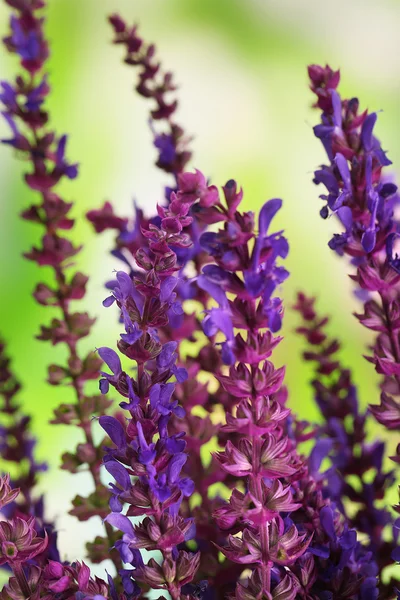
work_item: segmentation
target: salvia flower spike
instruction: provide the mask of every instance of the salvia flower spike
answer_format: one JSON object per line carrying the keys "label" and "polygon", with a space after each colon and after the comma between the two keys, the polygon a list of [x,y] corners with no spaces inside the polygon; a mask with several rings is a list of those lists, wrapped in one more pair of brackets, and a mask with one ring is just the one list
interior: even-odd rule
{"label": "salvia flower spike", "polygon": [[[95,490],[88,498],[77,495],[72,512],[82,521],[94,515],[104,516],[107,505],[107,492],[100,479],[101,451],[93,442],[91,419],[94,413],[103,414],[108,404],[100,395],[92,397],[85,394],[85,381],[98,378],[101,361],[95,353],[83,354],[78,349],[79,341],[89,334],[94,321],[86,312],[73,312],[71,303],[84,297],[88,277],[79,272],[71,273],[71,260],[81,251],[62,233],[73,228],[74,222],[70,215],[72,203],[64,201],[57,192],[57,185],[63,178],[74,179],[78,173],[77,165],[69,162],[66,157],[67,135],[58,136],[50,127],[50,116],[46,109],[45,102],[50,90],[46,68],[46,63],[49,53],[44,31],[44,19],[41,14],[44,3],[40,0],[15,2],[11,0],[7,3],[15,10],[10,19],[10,33],[4,40],[6,48],[20,58],[22,72],[13,83],[2,82],[0,97],[4,109],[3,115],[10,127],[12,137],[2,141],[16,150],[25,158],[28,170],[25,174],[25,181],[31,190],[39,193],[41,200],[39,204],[33,204],[22,213],[22,218],[40,225],[44,229],[44,234],[38,246],[25,253],[25,257],[41,266],[51,267],[54,276],[53,285],[39,283],[33,294],[39,304],[57,309],[58,314],[49,325],[42,325],[38,339],[49,342],[53,345],[64,344],[68,352],[67,365],[51,364],[48,369],[48,382],[53,385],[67,385],[73,388],[76,403],[61,405],[55,412],[53,423],[76,424],[81,428],[85,438],[84,443],[78,445],[76,452],[63,454],[63,468],[73,472],[85,465],[91,475]],[[107,524],[108,546],[115,543],[111,528]],[[120,566],[118,555],[113,553],[116,566]]]}
{"label": "salvia flower spike", "polygon": [[[308,69],[312,90],[317,96],[316,107],[322,109],[321,124],[314,127],[314,133],[322,142],[330,163],[315,172],[314,183],[325,185],[327,192],[320,197],[327,202],[320,214],[325,218],[332,212],[337,214],[346,231],[335,235],[328,245],[339,254],[349,256],[356,272],[349,275],[358,286],[357,294],[363,302],[363,312],[355,315],[361,324],[375,333],[371,356],[366,357],[381,376],[381,405],[371,405],[370,410],[377,420],[389,430],[399,430],[400,397],[400,328],[398,316],[400,303],[399,289],[400,271],[395,247],[399,225],[393,211],[398,203],[397,187],[382,171],[391,163],[374,133],[377,117],[377,113],[360,112],[358,99],[342,100],[337,90],[340,78],[339,71],[333,72],[331,68],[312,65]],[[400,443],[392,460],[400,463]],[[397,548],[392,553],[392,558],[399,562],[400,554]]]}
{"label": "salvia flower spike", "polygon": [[329,162],[314,173],[314,182],[326,186],[326,192],[321,196],[326,203],[322,210],[323,217],[335,212],[346,229],[343,233],[335,234],[329,244],[337,253],[349,256],[354,267],[351,277],[359,287],[359,295],[363,302],[363,311],[356,315],[361,324],[375,333],[372,356],[367,357],[382,377],[381,405],[370,407],[377,420],[389,429],[399,430],[400,405],[397,398],[400,394],[400,321],[398,316],[400,304],[399,290],[400,272],[395,248],[398,235],[398,223],[394,216],[394,208],[398,202],[397,187],[384,173],[384,168],[391,164],[374,133],[377,117],[377,113],[360,112],[358,98],[342,100],[337,90],[339,82],[339,72],[333,72],[329,66],[323,67],[312,65],[309,69],[312,90],[317,96],[316,106],[323,110],[320,124],[314,128],[315,135],[322,140]]}
{"label": "salvia flower spike", "polygon": [[253,213],[239,213],[240,200],[231,204],[230,189],[236,189],[236,184],[230,180],[223,189],[226,203],[215,201],[223,226],[215,232],[203,234],[199,242],[209,249],[215,263],[206,265],[197,284],[207,290],[217,305],[207,312],[203,325],[206,335],[214,335],[219,330],[222,361],[229,366],[229,371],[218,375],[223,387],[235,399],[234,405],[226,406],[226,431],[229,436],[224,448],[214,456],[226,474],[233,491],[229,501],[223,504],[214,514],[221,528],[227,533],[226,543],[219,547],[228,559],[251,571],[249,576],[241,577],[233,593],[237,598],[278,597],[284,591],[284,598],[311,597],[320,593],[356,597],[363,586],[370,597],[376,597],[376,578],[366,578],[364,562],[372,572],[376,570],[373,560],[357,541],[356,532],[352,530],[337,506],[324,496],[321,478],[314,476],[305,460],[298,453],[290,410],[285,406],[286,394],[283,384],[284,368],[276,369],[269,359],[273,349],[280,340],[272,335],[280,329],[283,309],[281,300],[274,294],[289,273],[277,262],[288,254],[288,244],[281,232],[271,233],[271,222],[281,207],[280,199],[273,199],[265,203],[260,212],[257,228]]}
{"label": "salvia flower spike", "polygon": [[[174,599],[181,598],[183,586],[192,581],[198,568],[200,555],[177,548],[194,537],[194,525],[191,519],[184,518],[180,510],[183,498],[191,497],[195,484],[181,472],[188,459],[185,440],[182,434],[171,434],[171,418],[183,418],[185,412],[175,397],[175,381],[183,383],[188,375],[185,369],[177,365],[177,342],[161,343],[158,329],[183,311],[175,290],[179,282],[179,267],[174,249],[190,245],[191,241],[185,230],[193,222],[188,210],[197,198],[188,198],[179,191],[172,198],[168,209],[163,210],[160,227],[153,225],[142,231],[148,245],[137,252],[136,258],[138,270],[134,278],[121,271],[117,273],[117,283],[104,305],[110,307],[115,301],[120,311],[125,332],[120,335],[118,350],[136,365],[136,379],[123,370],[120,358],[113,349],[102,347],[98,352],[112,373],[104,372],[100,384],[101,391],[106,394],[111,384],[123,397],[120,407],[128,411],[128,419],[123,421],[106,416],[100,418],[100,423],[111,439],[113,447],[107,448],[104,462],[106,470],[116,483],[112,483],[111,513],[105,520],[123,532],[122,540],[116,544],[124,562],[133,566],[131,574],[135,582],[125,573],[122,582],[126,592],[135,589],[140,594],[139,584],[167,590]],[[145,565],[140,552],[143,548],[147,550],[159,550],[163,556],[160,565],[152,559]],[[133,526],[129,516],[145,516],[142,522]],[[129,504],[127,514],[121,514],[124,504]]]}

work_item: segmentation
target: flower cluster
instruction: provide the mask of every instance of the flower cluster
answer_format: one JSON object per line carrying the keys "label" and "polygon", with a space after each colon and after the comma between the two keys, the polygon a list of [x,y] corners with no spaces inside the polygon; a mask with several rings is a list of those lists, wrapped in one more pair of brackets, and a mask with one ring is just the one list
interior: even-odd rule
{"label": "flower cluster", "polygon": [[[391,600],[399,596],[399,584],[384,571],[400,558],[398,542],[399,523],[385,505],[385,493],[394,481],[394,470],[384,470],[385,443],[367,438],[370,412],[390,429],[399,429],[400,421],[396,395],[400,395],[399,286],[399,259],[393,253],[398,227],[392,212],[397,201],[396,186],[382,179],[381,168],[389,163],[373,133],[376,114],[358,113],[358,100],[342,101],[336,91],[340,73],[314,66],[308,69],[323,121],[314,131],[324,144],[330,163],[316,171],[315,182],[327,186],[321,217],[336,213],[346,230],[330,240],[332,250],[351,256],[366,307],[358,320],[377,333],[372,361],[383,376],[381,406],[361,411],[350,371],[339,362],[340,343],[326,334],[327,318],[318,318],[312,298],[299,293],[295,307],[304,321],[296,332],[308,341],[304,359],[316,366],[312,387],[323,421],[317,424],[298,419],[288,406],[289,393],[284,384],[285,368],[273,364],[272,353],[279,343],[283,314],[281,286],[290,274],[281,263],[290,249],[283,232],[271,227],[283,203],[278,197],[264,203],[258,215],[242,209],[243,192],[232,178],[221,189],[211,184],[199,170],[185,171],[190,155],[187,136],[174,120],[178,101],[169,97],[175,89],[171,74],[162,72],[154,50],[117,15],[110,17],[116,43],[126,48],[126,63],[139,68],[138,94],[154,102],[150,121],[158,156],[156,165],[174,178],[173,187],[166,187],[156,215],[146,217],[136,208],[135,223],[115,213],[110,202],[87,215],[97,233],[111,228],[119,232],[112,255],[124,265],[107,287],[106,308],[116,307],[122,331],[114,349],[103,346],[88,354],[80,353],[80,340],[90,334],[94,320],[85,312],[73,312],[71,305],[84,298],[88,278],[80,272],[70,273],[71,259],[78,260],[80,248],[63,235],[75,225],[70,213],[73,206],[56,192],[59,181],[77,177],[77,166],[66,159],[66,139],[50,129],[46,102],[50,89],[45,68],[49,50],[44,34],[43,0],[4,0],[13,10],[5,47],[20,58],[22,72],[12,84],[3,81],[0,96],[13,137],[3,140],[27,161],[26,183],[41,199],[23,212],[23,218],[42,226],[43,240],[24,257],[52,270],[53,283],[38,283],[34,299],[58,312],[49,325],[42,325],[38,338],[67,348],[67,363],[49,365],[48,383],[72,389],[76,400],[63,402],[54,412],[52,423],[78,426],[85,437],[75,451],[63,453],[62,468],[73,474],[87,469],[94,484],[89,497],[75,496],[72,512],[81,522],[95,515],[104,521],[98,536],[86,546],[92,564],[111,557],[115,571],[93,578],[86,562],[61,560],[57,549],[55,527],[43,518],[44,499],[35,493],[37,475],[45,467],[36,463],[29,419],[15,399],[20,387],[11,371],[4,347],[0,343],[1,457],[15,466],[15,476],[0,476],[0,564],[13,573],[0,593],[0,600],[133,600],[164,592],[173,600]],[[100,394],[87,395],[86,381],[99,378]],[[116,413],[108,414],[110,390],[120,396]],[[302,443],[314,440],[311,451]]]}
{"label": "flower cluster", "polygon": [[[142,233],[148,241],[147,246],[137,251],[135,258],[138,271],[134,279],[124,272],[117,272],[117,283],[111,296],[103,302],[106,307],[115,302],[120,310],[125,331],[118,342],[118,351],[136,363],[136,379],[123,371],[118,353],[108,348],[100,348],[99,353],[112,373],[104,373],[99,387],[105,394],[111,384],[125,398],[120,405],[130,416],[122,422],[112,417],[100,417],[100,423],[115,446],[107,449],[104,461],[107,471],[115,480],[117,485],[112,484],[111,513],[106,520],[124,533],[121,541],[117,543],[123,561],[132,565],[132,572],[126,571],[122,580],[126,594],[137,597],[141,592],[136,582],[168,591],[173,599],[181,598],[183,586],[192,581],[199,564],[199,554],[177,549],[178,545],[192,539],[194,532],[193,521],[180,516],[182,499],[190,497],[194,489],[193,481],[182,473],[187,457],[184,433],[171,433],[171,416],[182,417],[184,412],[175,396],[175,385],[171,378],[182,384],[188,377],[187,370],[177,365],[177,343],[173,341],[161,343],[158,329],[184,312],[175,291],[179,281],[177,257],[174,248],[186,248],[191,240],[185,232],[192,220],[188,213],[194,200],[181,190],[172,197],[168,209],[160,209],[161,222],[159,227],[152,225]],[[147,550],[159,550],[163,557],[160,565],[152,559],[145,565],[140,552],[143,548]],[[134,527],[128,517],[144,515],[145,519]],[[130,505],[126,515],[121,514],[124,504]],[[137,477],[132,483],[131,476]]]}

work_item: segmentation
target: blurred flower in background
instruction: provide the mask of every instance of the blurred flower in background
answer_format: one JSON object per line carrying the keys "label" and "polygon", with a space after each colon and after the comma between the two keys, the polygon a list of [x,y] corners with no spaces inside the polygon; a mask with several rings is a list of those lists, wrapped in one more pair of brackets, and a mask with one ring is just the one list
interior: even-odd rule
{"label": "blurred flower in background", "polygon": [[[398,109],[400,86],[400,54],[398,50],[400,4],[395,0],[336,0],[335,4],[313,0],[135,0],[55,0],[49,3],[47,29],[53,54],[50,61],[51,111],[58,130],[69,131],[70,154],[80,161],[80,177],[71,190],[66,182],[62,192],[76,202],[75,216],[79,218],[75,242],[85,242],[82,268],[92,275],[86,303],[92,313],[101,314],[104,276],[118,266],[108,254],[113,235],[95,236],[83,215],[110,198],[120,214],[133,214],[133,200],[150,213],[161,198],[166,178],[150,165],[157,159],[150,129],[146,127],[147,105],[133,93],[134,74],[123,66],[120,48],[111,45],[112,33],[105,17],[111,12],[120,12],[129,21],[137,21],[145,38],[156,42],[165,65],[175,73],[180,99],[179,121],[194,138],[192,167],[198,166],[215,180],[225,181],[234,176],[245,189],[246,208],[258,210],[268,197],[283,196],[284,206],[277,220],[285,229],[291,248],[287,263],[292,274],[284,289],[285,306],[292,306],[299,288],[319,297],[319,309],[332,315],[331,329],[341,332],[343,364],[351,365],[363,405],[377,402],[378,394],[373,371],[360,355],[360,346],[368,344],[368,337],[348,310],[352,287],[343,269],[326,245],[334,230],[334,223],[322,227],[318,216],[318,191],[312,183],[312,170],[325,159],[311,131],[318,117],[311,111],[312,96],[308,89],[306,66],[310,63],[326,63],[341,68],[343,95],[358,95],[370,110],[381,110],[377,133],[394,164],[400,164],[400,113]],[[40,233],[17,216],[31,202],[21,178],[21,164],[14,160],[7,147],[0,146],[0,173],[2,184],[0,223],[2,329],[27,396],[35,400],[25,409],[32,414],[36,431],[40,433],[39,457],[49,460],[54,484],[49,493],[49,506],[58,506],[61,547],[68,547],[68,558],[81,555],[85,529],[96,528],[96,524],[79,523],[80,538],[76,534],[77,522],[65,514],[78,484],[87,485],[84,473],[76,477],[69,493],[66,473],[58,474],[58,456],[73,443],[70,431],[61,439],[60,429],[47,426],[53,407],[61,402],[63,389],[49,388],[44,381],[47,348],[33,339],[44,310],[30,298],[38,274],[20,255],[33,244]],[[310,419],[317,418],[306,370],[300,367],[302,342],[294,332],[296,318],[287,308],[284,323],[285,339],[277,353],[277,366],[290,354],[287,381],[293,410]],[[103,319],[86,343],[91,350],[94,343],[113,345],[118,334],[118,324],[110,328],[110,319]],[[12,59],[3,52],[0,58],[2,79],[13,73]],[[3,35],[6,29],[7,8],[1,4],[0,22]],[[8,137],[5,123],[0,123],[1,137]],[[26,355],[30,357],[29,374],[25,366]],[[357,311],[357,299],[351,299]]]}

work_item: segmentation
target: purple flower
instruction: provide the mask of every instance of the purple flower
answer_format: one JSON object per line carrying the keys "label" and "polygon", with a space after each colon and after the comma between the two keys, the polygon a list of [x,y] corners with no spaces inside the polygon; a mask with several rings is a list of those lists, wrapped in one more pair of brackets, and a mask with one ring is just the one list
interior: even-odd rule
{"label": "purple flower", "polygon": [[[39,110],[45,99],[45,98],[49,91],[49,87],[47,81],[47,76],[45,75],[43,79],[37,87],[32,89],[27,95],[25,105],[26,109],[33,112]],[[69,176],[67,173],[66,171],[67,176]],[[68,172],[71,173],[71,171]]]}
{"label": "purple flower", "polygon": [[178,405],[178,400],[171,400],[176,386],[172,383],[168,383],[164,384],[157,384],[152,387],[150,393],[150,404],[153,408],[157,409],[160,414],[167,417],[173,413],[177,416],[182,418],[184,415],[184,409]]}
{"label": "purple flower", "polygon": [[64,157],[65,153],[65,149],[68,136],[64,135],[59,139],[55,155],[56,159],[55,166],[58,172],[59,173],[64,174],[70,179],[75,179],[78,174],[78,165],[76,164],[71,165],[66,162]]}
{"label": "purple flower", "polygon": [[381,165],[382,166],[387,166],[393,163],[386,157],[385,153],[381,148],[379,141],[373,136],[373,130],[375,126],[377,119],[377,113],[371,113],[365,119],[361,129],[360,139],[365,152],[370,155],[374,155]]}
{"label": "purple flower", "polygon": [[342,206],[337,210],[337,214],[341,223],[345,226],[345,231],[340,234],[334,234],[333,238],[329,242],[329,247],[334,250],[339,254],[343,254],[343,247],[347,245],[351,239],[352,233],[352,227],[353,223],[352,214],[350,208],[346,206]]}
{"label": "purple flower", "polygon": [[98,349],[98,353],[102,359],[107,365],[111,371],[112,371],[113,375],[103,372],[100,373],[104,378],[100,380],[99,384],[100,390],[103,394],[107,393],[109,389],[109,383],[116,383],[119,379],[122,372],[121,362],[116,352],[109,348],[103,347]]}
{"label": "purple flower", "polygon": [[40,52],[40,40],[37,31],[31,30],[26,32],[22,27],[21,22],[16,16],[12,16],[10,21],[11,25],[12,35],[11,40],[15,48],[16,52],[20,55],[22,59],[33,61],[39,58]]}

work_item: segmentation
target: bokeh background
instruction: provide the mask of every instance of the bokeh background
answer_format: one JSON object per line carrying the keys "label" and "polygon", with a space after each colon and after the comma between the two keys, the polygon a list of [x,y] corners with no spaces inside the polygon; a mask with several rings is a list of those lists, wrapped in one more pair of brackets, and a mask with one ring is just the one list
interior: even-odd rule
{"label": "bokeh background", "polygon": [[[338,0],[334,3],[318,0],[48,0],[47,33],[51,43],[50,80],[53,89],[49,105],[56,131],[69,134],[68,157],[80,163],[80,177],[62,188],[66,198],[76,201],[74,240],[86,244],[78,266],[92,277],[84,307],[99,318],[91,338],[84,342],[87,348],[115,343],[118,330],[113,312],[102,309],[103,285],[118,264],[107,254],[112,242],[112,235],[95,236],[84,218],[85,212],[111,198],[119,213],[132,214],[132,198],[152,213],[167,180],[153,165],[155,156],[147,121],[149,106],[133,92],[134,70],[122,64],[122,49],[111,45],[111,33],[105,15],[118,11],[130,21],[139,23],[142,36],[156,43],[164,65],[173,71],[179,84],[179,121],[194,138],[192,167],[198,167],[218,185],[233,177],[245,188],[245,207],[256,211],[267,198],[281,196],[285,205],[275,224],[286,230],[291,249],[287,264],[291,274],[282,291],[286,306],[284,340],[275,356],[278,364],[286,363],[291,407],[304,418],[318,418],[309,385],[310,369],[301,362],[302,341],[294,333],[297,319],[290,309],[298,289],[318,296],[320,310],[332,316],[331,331],[343,341],[343,362],[352,368],[362,404],[378,401],[375,373],[362,356],[369,339],[351,313],[358,309],[345,266],[326,246],[336,224],[319,219],[318,189],[312,185],[312,170],[324,160],[323,150],[311,131],[319,116],[311,108],[312,96],[308,88],[306,69],[308,63],[327,63],[342,70],[342,94],[359,96],[363,107],[381,110],[377,132],[395,165],[400,165],[399,106],[400,78],[400,4],[398,0]],[[33,415],[35,431],[39,438],[38,456],[49,461],[51,471],[42,482],[52,517],[56,516],[65,558],[82,557],[85,534],[91,535],[100,523],[81,524],[66,514],[72,497],[89,486],[85,475],[73,476],[58,470],[60,454],[78,441],[78,434],[64,426],[48,426],[53,408],[70,397],[68,389],[51,388],[44,383],[47,362],[62,360],[62,349],[52,349],[34,339],[40,324],[50,321],[50,311],[35,304],[30,294],[37,282],[47,278],[46,272],[20,256],[34,243],[39,232],[34,225],[19,220],[18,213],[32,201],[31,193],[20,180],[24,165],[13,156],[9,147],[0,146],[0,258],[1,335],[6,338],[14,367],[25,387],[22,396],[27,412]],[[1,79],[13,78],[18,62],[2,52],[0,56]],[[7,32],[8,9],[0,4],[1,35]],[[8,137],[7,128],[0,122],[1,137]],[[370,436],[384,432],[376,426]]]}

